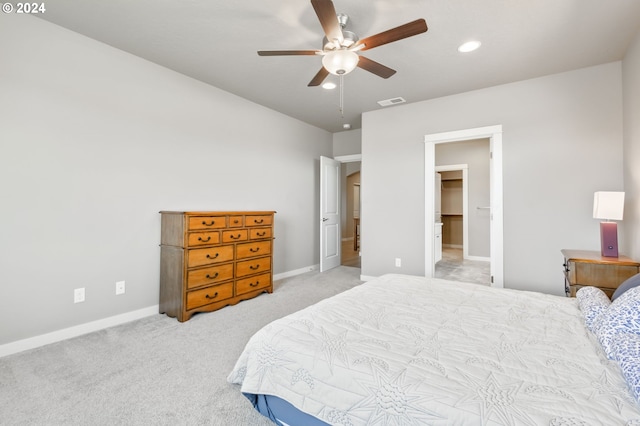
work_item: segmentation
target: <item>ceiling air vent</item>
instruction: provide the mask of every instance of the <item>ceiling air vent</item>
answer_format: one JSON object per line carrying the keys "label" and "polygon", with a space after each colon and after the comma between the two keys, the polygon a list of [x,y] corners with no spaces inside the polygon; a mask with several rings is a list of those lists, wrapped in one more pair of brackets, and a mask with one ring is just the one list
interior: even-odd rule
{"label": "ceiling air vent", "polygon": [[407,102],[404,98],[400,97],[395,97],[397,98],[393,98],[385,100],[379,101],[377,102],[379,105],[384,107],[399,104]]}

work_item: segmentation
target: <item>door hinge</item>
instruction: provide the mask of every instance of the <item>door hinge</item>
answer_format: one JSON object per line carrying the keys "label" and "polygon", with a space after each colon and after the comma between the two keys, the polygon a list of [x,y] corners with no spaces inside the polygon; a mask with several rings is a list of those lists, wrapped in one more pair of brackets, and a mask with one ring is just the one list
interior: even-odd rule
{"label": "door hinge", "polygon": [[495,283],[494,282],[494,278],[492,275],[490,279],[491,284]]}
{"label": "door hinge", "polygon": [[493,159],[493,152],[490,151],[490,159]]}

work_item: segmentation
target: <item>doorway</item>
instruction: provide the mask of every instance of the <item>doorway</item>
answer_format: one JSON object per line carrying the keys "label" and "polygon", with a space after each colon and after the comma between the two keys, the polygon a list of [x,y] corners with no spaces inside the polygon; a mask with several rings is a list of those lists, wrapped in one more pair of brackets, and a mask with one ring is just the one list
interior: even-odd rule
{"label": "doorway", "polygon": [[[436,158],[436,144],[448,143],[489,138],[489,179],[490,183],[489,206],[478,205],[488,216],[490,225],[489,236],[490,282],[492,287],[503,287],[503,220],[502,197],[502,125],[493,126],[434,134],[425,136],[425,188],[435,188]],[[435,234],[433,225],[435,221],[435,191],[426,190],[425,195],[425,273],[426,277],[435,277]]]}
{"label": "doorway", "polygon": [[361,182],[360,177],[360,162],[342,163],[344,180],[342,199],[344,202],[343,214],[342,250],[341,265],[360,268],[361,267],[360,256],[360,189]]}
{"label": "doorway", "polygon": [[[320,273],[333,268],[342,264],[343,245],[344,232],[347,216],[347,205],[346,170],[358,170],[358,191],[359,189],[359,173],[362,157],[360,153],[354,155],[338,156],[333,159],[321,157],[320,188]],[[351,251],[357,253],[357,262],[352,260],[350,266],[360,267],[360,250],[353,250],[354,241],[349,241]],[[351,210],[351,221],[354,213],[358,216],[358,222],[360,218],[360,208],[356,211]],[[360,229],[359,222],[356,228],[359,235]],[[349,197],[355,196],[352,191]]]}

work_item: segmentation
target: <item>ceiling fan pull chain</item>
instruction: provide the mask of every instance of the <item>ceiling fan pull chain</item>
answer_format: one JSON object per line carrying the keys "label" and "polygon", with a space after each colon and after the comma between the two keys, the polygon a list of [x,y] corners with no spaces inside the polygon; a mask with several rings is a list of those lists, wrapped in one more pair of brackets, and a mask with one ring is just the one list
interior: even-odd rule
{"label": "ceiling fan pull chain", "polygon": [[344,75],[340,75],[339,77],[340,83],[340,100],[339,98],[340,106],[340,110],[342,118],[344,118]]}

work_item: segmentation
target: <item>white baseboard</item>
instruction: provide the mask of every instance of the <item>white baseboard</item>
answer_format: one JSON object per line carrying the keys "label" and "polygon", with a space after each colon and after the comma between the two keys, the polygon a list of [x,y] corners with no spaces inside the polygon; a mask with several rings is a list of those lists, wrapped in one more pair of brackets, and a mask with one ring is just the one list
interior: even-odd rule
{"label": "white baseboard", "polygon": [[278,274],[273,275],[273,280],[275,281],[291,277],[305,273],[315,271],[319,269],[319,264],[314,264],[316,265],[313,265],[298,269]]}
{"label": "white baseboard", "polygon": [[[111,327],[154,315],[159,313],[159,306],[155,305],[149,307],[102,319],[37,336],[5,344],[0,346],[0,357],[2,357],[54,343]],[[273,280],[275,281],[318,270],[320,266],[318,264],[274,275]]]}
{"label": "white baseboard", "polygon": [[[158,314],[159,310],[159,305],[154,305],[149,307],[102,319],[55,331],[45,334],[1,345],[0,346],[0,357],[2,357],[54,343],[111,327],[115,326],[150,316]],[[295,270],[274,275],[274,281],[318,270],[319,265],[317,264]]]}
{"label": "white baseboard", "polygon": [[5,344],[0,346],[0,357],[2,357],[27,350],[34,349],[49,344],[54,343],[111,327],[154,315],[157,315],[159,311],[159,305],[154,305],[149,307],[106,318],[75,326],[59,330],[45,334]]}
{"label": "white baseboard", "polygon": [[464,259],[476,261],[481,261],[490,262],[490,257],[471,256],[470,256],[468,256]]}

